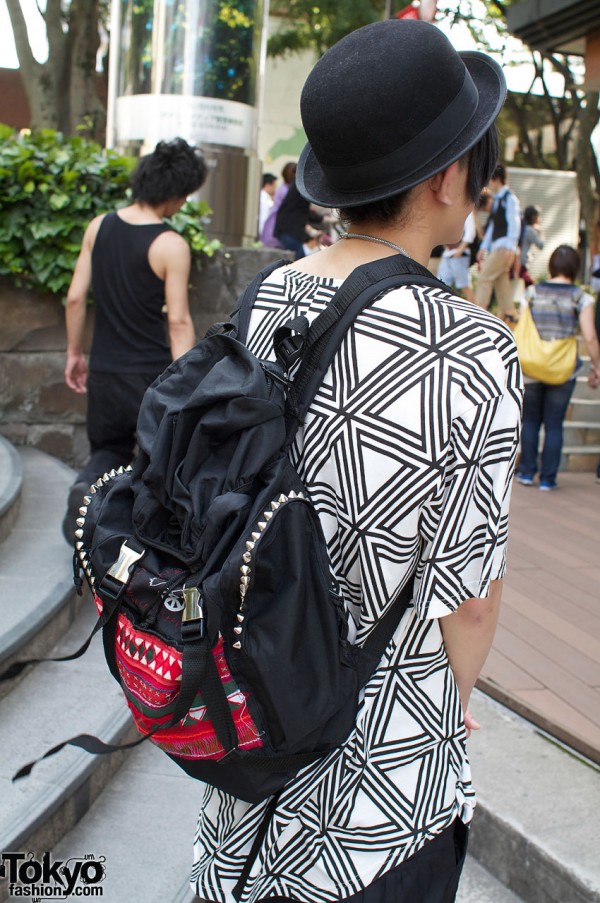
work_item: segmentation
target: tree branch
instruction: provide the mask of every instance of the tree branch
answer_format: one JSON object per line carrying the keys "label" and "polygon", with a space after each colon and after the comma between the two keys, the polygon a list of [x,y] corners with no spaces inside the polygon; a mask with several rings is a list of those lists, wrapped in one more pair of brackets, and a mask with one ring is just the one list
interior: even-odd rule
{"label": "tree branch", "polygon": [[26,21],[20,4],[20,0],[6,0],[7,6],[12,27],[15,46],[19,63],[25,75],[32,74],[35,70],[37,63],[33,55],[29,41]]}

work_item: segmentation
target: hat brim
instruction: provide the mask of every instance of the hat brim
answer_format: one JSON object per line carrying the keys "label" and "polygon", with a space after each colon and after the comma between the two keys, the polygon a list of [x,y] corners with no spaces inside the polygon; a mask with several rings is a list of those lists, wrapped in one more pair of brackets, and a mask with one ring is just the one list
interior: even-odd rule
{"label": "hat brim", "polygon": [[501,67],[487,55],[474,51],[465,51],[459,53],[477,88],[479,95],[478,105],[472,119],[459,135],[434,158],[429,160],[424,166],[407,174],[392,183],[362,191],[343,192],[330,187],[309,143],[304,147],[299,160],[296,173],[296,184],[299,191],[307,200],[320,206],[336,208],[352,207],[380,200],[407,190],[427,180],[460,158],[470,150],[493,124],[504,103],[506,95],[506,82]]}

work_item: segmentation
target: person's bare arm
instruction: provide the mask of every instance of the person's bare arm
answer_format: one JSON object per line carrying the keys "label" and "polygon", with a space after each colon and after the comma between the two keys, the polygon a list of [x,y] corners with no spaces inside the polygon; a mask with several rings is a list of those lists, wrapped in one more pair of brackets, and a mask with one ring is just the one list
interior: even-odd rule
{"label": "person's bare arm", "polygon": [[468,732],[479,727],[469,712],[469,701],[473,689],[490,650],[497,625],[503,581],[497,580],[491,582],[489,597],[483,598],[472,598],[464,601],[454,613],[440,619],[440,626],[449,661],[455,678],[465,714],[465,724]]}
{"label": "person's bare arm", "polygon": [[174,360],[192,348],[196,342],[195,331],[189,308],[188,290],[191,262],[190,250],[184,239],[175,232],[165,232],[150,246],[149,261],[154,271],[160,274],[165,282],[165,298],[167,310],[168,329],[171,353]]}
{"label": "person's bare arm", "polygon": [[591,304],[583,308],[579,315],[579,322],[582,334],[590,357],[591,365],[589,377],[590,386],[596,388],[600,382],[600,343],[596,332],[594,320],[594,306]]}
{"label": "person's bare arm", "polygon": [[83,353],[83,343],[86,314],[87,295],[91,284],[92,272],[91,256],[94,243],[103,215],[92,220],[85,231],[80,252],[66,297],[65,316],[67,340],[67,347],[65,371],[65,380],[68,387],[80,395],[86,392],[87,366]]}

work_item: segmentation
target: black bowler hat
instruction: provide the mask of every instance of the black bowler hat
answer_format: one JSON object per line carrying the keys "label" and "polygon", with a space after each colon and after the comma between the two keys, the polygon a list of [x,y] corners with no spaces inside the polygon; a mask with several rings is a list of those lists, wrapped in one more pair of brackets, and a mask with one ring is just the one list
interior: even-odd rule
{"label": "black bowler hat", "polygon": [[314,203],[329,207],[352,207],[389,197],[423,182],[464,155],[494,123],[506,96],[506,82],[500,66],[487,55],[476,51],[458,53],[435,25],[413,20],[385,20],[363,27],[343,38],[323,55],[307,78],[301,97],[301,116],[309,143],[302,152],[295,177],[300,194]]}

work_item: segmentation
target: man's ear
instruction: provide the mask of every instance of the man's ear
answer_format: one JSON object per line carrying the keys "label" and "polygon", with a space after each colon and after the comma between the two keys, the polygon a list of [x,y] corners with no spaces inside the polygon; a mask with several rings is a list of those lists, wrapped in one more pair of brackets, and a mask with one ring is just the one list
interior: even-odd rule
{"label": "man's ear", "polygon": [[460,176],[460,165],[457,160],[449,166],[432,177],[430,181],[430,188],[436,194],[436,198],[438,202],[447,206],[451,206],[455,201],[456,195],[456,181]]}

